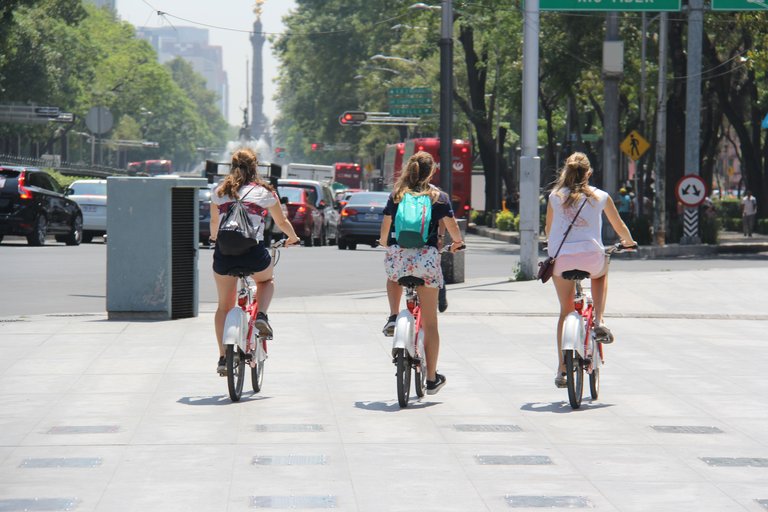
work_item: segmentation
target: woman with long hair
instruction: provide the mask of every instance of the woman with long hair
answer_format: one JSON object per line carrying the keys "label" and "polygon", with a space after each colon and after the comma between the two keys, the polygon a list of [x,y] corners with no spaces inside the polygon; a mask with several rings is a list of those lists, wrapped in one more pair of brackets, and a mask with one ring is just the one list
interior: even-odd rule
{"label": "woman with long hair", "polygon": [[[557,349],[559,364],[555,380],[556,387],[566,387],[566,370],[561,348],[562,344],[562,329],[566,316],[573,311],[573,299],[576,282],[562,278],[562,272],[576,269],[589,272],[595,315],[595,334],[599,342],[608,343],[613,342],[613,335],[603,321],[607,292],[608,259],[602,241],[602,218],[603,212],[624,246],[629,247],[636,245],[609,194],[588,184],[593,171],[585,153],[576,152],[568,157],[550,194],[547,206],[545,232],[548,238],[548,252],[553,258],[564,237],[564,242],[556,259],[553,271],[553,279],[560,305],[560,312],[557,328]],[[566,238],[565,233],[573,221],[573,226]]]}
{"label": "woman with long hair", "polygon": [[[403,168],[384,209],[379,243],[387,249],[385,264],[387,279],[386,285],[390,314],[384,328],[384,335],[392,336],[402,294],[402,288],[397,281],[403,276],[415,276],[424,280],[424,285],[416,287],[421,309],[421,319],[424,336],[427,367],[427,394],[435,394],[446,384],[446,377],[437,372],[439,345],[438,318],[438,290],[444,283],[438,249],[438,228],[442,226],[447,230],[453,241],[450,248],[451,252],[455,252],[464,246],[460,230],[454,216],[449,197],[439,189],[429,184],[437,168],[431,154],[421,151],[411,156]],[[406,194],[428,197],[431,204],[431,217],[428,229],[428,237],[423,247],[401,248],[396,241],[393,219]]]}
{"label": "woman with long hair", "polygon": [[264,243],[264,219],[269,213],[281,231],[287,235],[286,245],[298,244],[300,240],[283,212],[277,195],[271,186],[260,178],[257,171],[258,157],[251,149],[240,149],[233,154],[231,162],[231,173],[224,178],[211,195],[211,218],[210,223],[211,241],[215,243],[215,235],[218,231],[220,218],[238,199],[243,202],[248,212],[249,219],[256,230],[259,243],[243,255],[231,256],[222,254],[218,247],[215,247],[213,258],[213,272],[218,294],[218,303],[215,315],[215,330],[219,351],[217,371],[221,376],[226,375],[225,353],[222,343],[224,323],[228,312],[234,307],[236,300],[237,277],[229,275],[230,270],[237,268],[245,268],[252,272],[251,276],[257,285],[256,298],[260,307],[255,324],[261,335],[272,335],[272,329],[268,321],[267,311],[274,292],[273,273],[273,264],[268,250]]}

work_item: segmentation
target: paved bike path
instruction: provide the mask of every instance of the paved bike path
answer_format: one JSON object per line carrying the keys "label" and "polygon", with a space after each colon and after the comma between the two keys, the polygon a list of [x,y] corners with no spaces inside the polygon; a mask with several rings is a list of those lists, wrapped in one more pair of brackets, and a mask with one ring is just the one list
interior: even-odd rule
{"label": "paved bike path", "polygon": [[767,359],[765,293],[768,277],[763,269],[611,273],[608,321],[618,340],[607,348],[600,398],[571,411],[565,390],[554,388],[556,299],[551,284],[482,279],[449,287],[449,311],[441,316],[440,370],[449,378],[445,389],[402,410],[397,405],[389,340],[379,333],[386,315],[386,298],[381,290],[275,301],[270,315],[277,339],[271,344],[263,392],[233,405],[226,396],[226,382],[214,374],[213,312],[207,305],[197,318],[165,322],[109,322],[104,314],[0,317],[0,511],[31,510],[119,511],[229,511],[331,508],[352,511],[485,511],[584,508],[611,511],[703,511],[766,510],[768,506],[768,389],[763,368]]}

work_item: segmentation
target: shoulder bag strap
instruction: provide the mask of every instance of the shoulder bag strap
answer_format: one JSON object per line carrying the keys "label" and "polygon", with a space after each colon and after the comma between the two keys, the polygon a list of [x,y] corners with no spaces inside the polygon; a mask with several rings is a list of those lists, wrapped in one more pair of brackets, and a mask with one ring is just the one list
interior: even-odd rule
{"label": "shoulder bag strap", "polygon": [[561,242],[554,257],[556,259],[575,221],[588,200],[586,196],[584,201],[578,210],[565,233]]}

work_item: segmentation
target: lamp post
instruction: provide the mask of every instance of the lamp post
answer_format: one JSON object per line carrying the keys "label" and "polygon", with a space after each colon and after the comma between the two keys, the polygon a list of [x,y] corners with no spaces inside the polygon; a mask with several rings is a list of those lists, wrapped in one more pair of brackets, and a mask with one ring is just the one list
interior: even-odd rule
{"label": "lamp post", "polygon": [[423,3],[412,4],[409,8],[416,9],[441,10],[441,33],[439,42],[440,52],[440,121],[439,134],[440,142],[440,188],[452,199],[451,187],[452,149],[452,97],[453,29],[453,0],[441,0],[441,6],[428,5]]}

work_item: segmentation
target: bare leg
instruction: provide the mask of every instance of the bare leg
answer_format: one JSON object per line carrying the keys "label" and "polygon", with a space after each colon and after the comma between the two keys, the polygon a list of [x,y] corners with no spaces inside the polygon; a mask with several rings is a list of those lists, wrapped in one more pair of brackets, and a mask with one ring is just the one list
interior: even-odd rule
{"label": "bare leg", "polygon": [[236,296],[237,278],[232,276],[218,274],[214,272],[214,277],[217,288],[218,298],[218,302],[214,320],[215,330],[220,356],[222,358],[225,354],[222,342],[224,323],[228,312],[235,306],[236,300]]}
{"label": "bare leg", "polygon": [[256,299],[258,303],[258,311],[266,314],[267,311],[274,293],[273,267],[271,263],[270,266],[262,271],[251,274],[251,278],[256,282],[257,289],[256,294]]}
{"label": "bare leg", "polygon": [[600,277],[591,279],[591,289],[595,314],[595,319],[596,323],[601,324],[603,323],[603,316],[607,298],[608,284],[607,273]]}
{"label": "bare leg", "polygon": [[386,285],[387,296],[389,304],[390,310],[390,315],[398,315],[400,308],[400,302],[402,294],[402,286],[397,283],[396,281],[392,281],[388,279]]}
{"label": "bare leg", "polygon": [[573,281],[564,279],[558,276],[553,276],[553,280],[560,305],[560,312],[557,327],[557,343],[558,365],[558,372],[561,373],[565,372],[565,364],[562,352],[562,331],[565,318],[574,310],[573,300],[575,291],[575,284]]}
{"label": "bare leg", "polygon": [[439,288],[433,288],[420,285],[417,289],[421,310],[421,327],[424,331],[424,336],[427,367],[427,380],[434,381],[436,378],[436,373],[439,351],[439,339],[437,309],[438,293]]}

